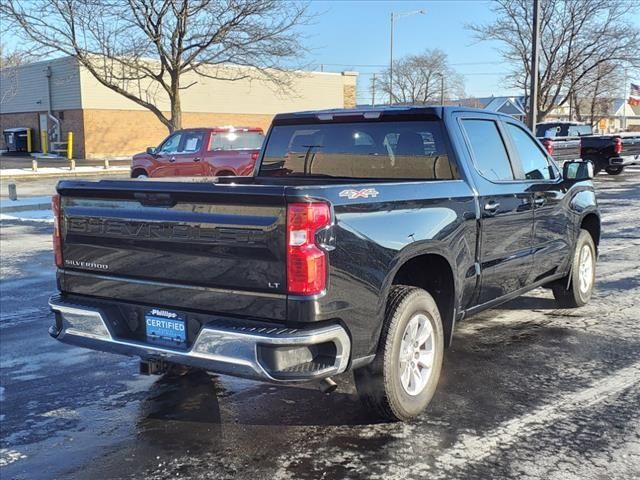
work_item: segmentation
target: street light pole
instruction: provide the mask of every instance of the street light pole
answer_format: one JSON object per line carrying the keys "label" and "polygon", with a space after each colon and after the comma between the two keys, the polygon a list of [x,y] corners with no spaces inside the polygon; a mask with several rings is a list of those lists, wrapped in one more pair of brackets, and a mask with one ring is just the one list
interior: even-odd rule
{"label": "street light pole", "polygon": [[389,105],[393,104],[393,92],[392,94],[393,86],[393,47],[394,25],[394,14],[395,13],[391,12],[390,21],[390,53],[389,76]]}
{"label": "street light pole", "polygon": [[389,104],[393,104],[393,49],[394,27],[395,20],[400,17],[409,16],[420,14],[422,15],[426,14],[426,10],[418,10],[410,12],[402,13],[397,13],[391,12],[390,17],[390,50],[389,73]]}
{"label": "street light pole", "polygon": [[540,26],[539,15],[540,11],[539,4],[539,0],[533,0],[532,50],[531,63],[531,78],[529,100],[530,107],[529,112],[528,125],[532,132],[535,132],[535,127],[537,119],[537,110],[539,71],[539,50],[540,46],[539,37]]}

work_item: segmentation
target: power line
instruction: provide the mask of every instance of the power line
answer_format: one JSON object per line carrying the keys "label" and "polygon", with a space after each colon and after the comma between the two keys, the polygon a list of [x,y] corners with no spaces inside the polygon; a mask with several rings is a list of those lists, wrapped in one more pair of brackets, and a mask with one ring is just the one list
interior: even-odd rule
{"label": "power line", "polygon": [[[507,75],[513,72],[481,72],[463,73],[455,72],[459,75],[466,76],[494,76]],[[358,72],[359,76],[371,76],[378,75],[380,72]]]}
{"label": "power line", "polygon": [[[328,66],[354,68],[387,68],[389,65],[381,64],[351,64],[329,63],[321,63],[320,66]],[[451,63],[448,65],[453,66],[458,66],[481,65],[493,65],[502,64],[505,62],[495,61],[489,61],[487,62],[471,62]]]}

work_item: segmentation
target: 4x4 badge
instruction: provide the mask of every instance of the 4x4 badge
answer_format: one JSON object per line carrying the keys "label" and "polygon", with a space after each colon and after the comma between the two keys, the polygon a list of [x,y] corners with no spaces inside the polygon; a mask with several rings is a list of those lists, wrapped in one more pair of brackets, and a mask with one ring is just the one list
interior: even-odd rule
{"label": "4x4 badge", "polygon": [[363,189],[359,190],[351,189],[344,190],[339,193],[339,197],[345,197],[351,200],[361,198],[377,197],[379,193],[376,189],[372,188]]}

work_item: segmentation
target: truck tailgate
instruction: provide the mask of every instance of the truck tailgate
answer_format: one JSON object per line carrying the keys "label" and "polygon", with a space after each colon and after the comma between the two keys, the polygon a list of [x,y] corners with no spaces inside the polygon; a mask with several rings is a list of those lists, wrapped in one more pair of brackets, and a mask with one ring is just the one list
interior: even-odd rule
{"label": "truck tailgate", "polygon": [[61,273],[61,288],[66,292],[194,309],[205,309],[213,312],[282,319],[286,318],[286,268],[285,249],[286,207],[283,187],[254,185],[221,185],[210,183],[166,182],[105,181],[97,183],[63,182],[57,187],[61,194],[63,259],[64,267]]}

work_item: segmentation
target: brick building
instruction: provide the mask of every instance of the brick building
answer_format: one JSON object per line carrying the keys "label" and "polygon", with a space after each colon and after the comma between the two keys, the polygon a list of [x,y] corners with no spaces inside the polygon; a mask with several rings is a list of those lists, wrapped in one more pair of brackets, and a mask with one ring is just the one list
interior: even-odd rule
{"label": "brick building", "polygon": [[[71,56],[3,70],[0,76],[0,130],[16,127],[30,127],[33,132],[33,149],[40,150],[40,132],[47,131],[52,138],[58,130],[63,142],[68,131],[73,131],[74,156],[81,158],[109,158],[127,156],[158,144],[169,132],[153,113],[102,85]],[[257,126],[267,129],[274,113],[312,109],[355,107],[357,72],[334,73],[324,72],[291,72],[289,87],[283,91],[278,91],[271,82],[255,79],[247,79],[231,81],[217,80],[205,77],[183,77],[183,85],[195,84],[182,92],[183,127],[227,125]],[[144,96],[165,111],[170,109],[167,97],[149,84],[131,83],[126,87]],[[4,140],[0,134],[0,149],[4,149]],[[227,66],[229,70],[243,67]]]}

